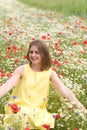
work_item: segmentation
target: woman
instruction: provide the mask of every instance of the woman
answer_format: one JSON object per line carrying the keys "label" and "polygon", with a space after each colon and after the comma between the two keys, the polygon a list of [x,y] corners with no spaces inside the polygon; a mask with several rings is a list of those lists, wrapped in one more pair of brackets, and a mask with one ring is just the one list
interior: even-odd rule
{"label": "woman", "polygon": [[[83,111],[87,111],[86,110],[84,107],[78,100],[74,95],[72,91],[67,88],[60,80],[58,77],[56,72],[51,69],[52,60],[47,46],[43,41],[39,40],[35,40],[30,43],[28,52],[27,57],[29,64],[22,65],[15,69],[15,70],[11,78],[4,84],[0,87],[0,97],[4,96],[6,93],[14,87],[13,91],[11,95],[7,105],[5,107],[5,111],[6,115],[10,115],[13,113],[21,114],[23,115],[27,115],[27,119],[30,129],[39,129],[43,130],[46,128],[47,130],[51,128],[54,128],[55,120],[55,113],[49,113],[46,108],[48,100],[50,86],[49,85],[50,80],[52,82],[55,89],[63,95],[63,97],[67,98],[70,102],[74,102],[74,104],[75,106]],[[9,119],[8,116],[6,116],[4,122],[8,122]]]}

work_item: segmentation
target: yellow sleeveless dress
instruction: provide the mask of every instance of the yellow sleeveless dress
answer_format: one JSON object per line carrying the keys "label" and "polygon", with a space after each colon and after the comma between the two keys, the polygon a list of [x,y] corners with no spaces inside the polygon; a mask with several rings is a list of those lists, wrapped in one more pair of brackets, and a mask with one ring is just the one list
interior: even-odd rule
{"label": "yellow sleeveless dress", "polygon": [[[30,68],[29,64],[25,64],[24,67],[24,74],[23,76],[18,83],[14,88],[7,105],[5,107],[5,113],[6,115],[10,115],[13,113],[11,108],[10,105],[11,104],[15,104],[20,108],[17,114],[13,114],[17,116],[19,114],[23,115],[24,117],[22,118],[25,118],[25,115],[27,115],[27,121],[31,129],[35,129],[39,130],[39,129],[43,130],[45,129],[41,126],[45,124],[50,125],[50,128],[54,128],[55,118],[53,112],[52,114],[48,112],[46,108],[47,106],[48,99],[49,93],[49,86],[51,71],[51,69],[45,71],[39,72],[35,72]],[[8,116],[9,118],[10,120],[10,117]],[[6,118],[7,120],[7,117]]]}

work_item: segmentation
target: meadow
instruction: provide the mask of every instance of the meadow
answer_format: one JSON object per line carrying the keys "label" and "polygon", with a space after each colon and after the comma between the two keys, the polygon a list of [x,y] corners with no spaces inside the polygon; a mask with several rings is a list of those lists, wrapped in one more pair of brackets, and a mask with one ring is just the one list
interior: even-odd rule
{"label": "meadow", "polygon": [[30,7],[35,7],[40,9],[54,11],[64,15],[68,15],[68,16],[70,15],[83,16],[87,18],[87,0],[18,0],[29,6]]}
{"label": "meadow", "polygon": [[[85,17],[73,15],[67,16],[61,13],[50,10],[41,10],[41,8],[38,9],[33,7],[29,7],[15,0],[10,0],[6,1],[4,0],[0,0],[0,86],[6,81],[10,78],[15,68],[20,65],[28,62],[26,58],[27,50],[30,42],[35,39],[41,39],[45,41],[49,48],[50,52],[51,53],[53,62],[52,69],[56,71],[59,77],[67,87],[73,91],[76,96],[87,109],[87,23]],[[53,87],[51,83],[50,85],[51,87],[47,109],[51,112],[56,112],[57,116],[54,130],[86,130],[87,128],[87,115],[86,115],[78,109],[77,109],[69,102],[64,98],[60,95],[62,94],[56,92]],[[5,96],[0,99],[0,114],[3,114],[3,116],[0,116],[0,130],[28,130],[28,123],[24,122],[24,117],[18,116],[19,115],[14,115],[10,117],[12,121],[13,121],[11,126],[4,126],[3,124],[4,110],[4,106],[7,102],[8,104],[8,99],[11,93],[11,91],[5,95]],[[57,1],[55,0],[55,1],[53,4]],[[29,1],[32,2],[31,0]]]}

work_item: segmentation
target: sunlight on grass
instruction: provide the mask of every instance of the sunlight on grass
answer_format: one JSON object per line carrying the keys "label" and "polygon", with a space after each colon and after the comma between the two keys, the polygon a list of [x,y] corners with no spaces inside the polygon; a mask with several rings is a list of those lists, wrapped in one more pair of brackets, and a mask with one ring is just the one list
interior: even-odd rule
{"label": "sunlight on grass", "polygon": [[55,11],[62,14],[67,15],[71,15],[86,16],[87,18],[87,5],[86,7],[87,3],[87,0],[81,0],[83,1],[79,0],[65,0],[67,1],[63,0],[53,0],[55,1],[51,0],[41,0],[43,1],[39,0],[18,0],[20,1],[31,7],[34,7],[45,10],[50,10]]}

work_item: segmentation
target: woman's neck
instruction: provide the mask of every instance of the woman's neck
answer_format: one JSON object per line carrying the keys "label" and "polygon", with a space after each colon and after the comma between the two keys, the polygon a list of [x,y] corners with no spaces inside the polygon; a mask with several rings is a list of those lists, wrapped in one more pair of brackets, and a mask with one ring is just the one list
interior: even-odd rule
{"label": "woman's neck", "polygon": [[31,67],[33,71],[38,72],[42,71],[41,70],[40,65],[36,65],[32,64],[29,66]]}

